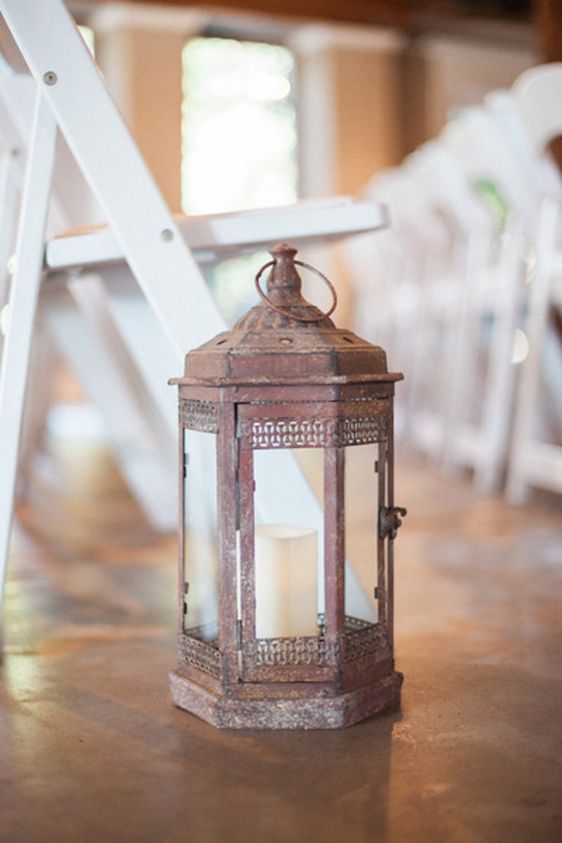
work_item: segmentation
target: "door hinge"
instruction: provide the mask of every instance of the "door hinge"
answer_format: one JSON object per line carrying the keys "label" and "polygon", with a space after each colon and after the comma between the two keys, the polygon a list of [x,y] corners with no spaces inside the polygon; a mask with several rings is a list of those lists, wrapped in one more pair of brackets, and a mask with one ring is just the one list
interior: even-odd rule
{"label": "door hinge", "polygon": [[242,620],[236,620],[236,646],[237,650],[242,650]]}

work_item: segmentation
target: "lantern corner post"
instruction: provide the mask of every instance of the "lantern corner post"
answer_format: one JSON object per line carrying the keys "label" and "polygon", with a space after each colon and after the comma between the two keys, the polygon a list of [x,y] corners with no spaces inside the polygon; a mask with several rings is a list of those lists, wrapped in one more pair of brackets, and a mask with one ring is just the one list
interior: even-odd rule
{"label": "lantern corner post", "polygon": [[325,600],[325,636],[332,648],[337,683],[340,675],[338,642],[342,640],[345,633],[345,498],[344,490],[345,474],[345,449],[336,442],[325,448],[324,461],[324,578]]}
{"label": "lantern corner post", "polygon": [[186,462],[185,437],[185,426],[183,422],[181,391],[178,400],[179,419],[178,428],[178,464],[179,468],[178,485],[178,557],[177,566],[178,588],[178,607],[177,630],[178,639],[184,630],[185,596],[185,507],[185,484]]}
{"label": "lantern corner post", "polygon": [[[387,608],[388,642],[391,655],[394,661],[394,540],[395,536],[391,534],[388,540],[386,551],[387,559],[387,590],[386,594]],[[388,474],[387,481],[387,504],[392,512],[394,509],[394,473],[395,469],[394,460],[394,399],[392,403],[388,421],[387,454],[387,470]],[[394,388],[392,396],[394,397]]]}
{"label": "lantern corner post", "polygon": [[217,438],[217,494],[219,553],[219,638],[218,642],[223,661],[222,680],[224,691],[239,681],[238,652],[238,606],[237,593],[238,585],[237,556],[238,440],[236,434],[236,403],[228,396],[222,395],[219,407],[219,430]]}
{"label": "lantern corner post", "polygon": [[240,438],[238,442],[238,490],[239,510],[238,514],[239,540],[239,569],[240,617],[238,621],[238,644],[241,654],[240,663],[241,679],[247,678],[247,656],[248,644],[256,639],[256,590],[255,549],[255,505],[254,456],[253,449]]}

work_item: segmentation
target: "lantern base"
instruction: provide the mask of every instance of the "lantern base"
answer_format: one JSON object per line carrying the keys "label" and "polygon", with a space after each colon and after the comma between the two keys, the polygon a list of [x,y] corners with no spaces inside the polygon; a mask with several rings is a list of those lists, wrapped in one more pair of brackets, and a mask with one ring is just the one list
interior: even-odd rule
{"label": "lantern base", "polygon": [[345,728],[389,709],[399,707],[403,674],[395,672],[371,685],[332,697],[319,697],[283,698],[271,699],[240,697],[218,694],[202,687],[174,671],[169,674],[172,697],[175,705],[193,714],[214,726],[223,729],[332,729]]}

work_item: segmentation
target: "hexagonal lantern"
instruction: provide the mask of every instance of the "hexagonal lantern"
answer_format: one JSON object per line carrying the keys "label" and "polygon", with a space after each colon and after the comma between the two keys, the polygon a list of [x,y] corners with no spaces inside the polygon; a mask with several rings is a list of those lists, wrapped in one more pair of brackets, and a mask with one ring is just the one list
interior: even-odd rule
{"label": "hexagonal lantern", "polygon": [[[402,675],[395,671],[393,655],[393,544],[404,510],[393,506],[393,386],[403,375],[387,371],[385,352],[347,330],[337,329],[328,317],[337,303],[333,286],[334,305],[326,314],[304,300],[295,264],[314,269],[295,260],[296,250],[282,243],[271,251],[273,259],[259,272],[255,283],[263,300],[229,330],[186,355],[184,377],[170,381],[179,386],[181,472],[180,487],[180,619],[177,669],[169,675],[174,704],[221,728],[303,729],[344,727],[399,704]],[[259,285],[262,273],[271,266],[265,294]]]}

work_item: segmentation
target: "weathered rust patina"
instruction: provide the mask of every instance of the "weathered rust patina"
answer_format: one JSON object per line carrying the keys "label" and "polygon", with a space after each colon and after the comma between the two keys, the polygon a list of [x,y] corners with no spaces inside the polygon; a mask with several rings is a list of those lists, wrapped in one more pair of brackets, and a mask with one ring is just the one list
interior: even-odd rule
{"label": "weathered rust patina", "polygon": [[[220,559],[219,564],[219,622],[216,630],[185,626],[184,552],[180,550],[180,622],[177,669],[169,676],[174,703],[220,728],[308,729],[344,727],[399,704],[402,675],[394,670],[393,643],[393,544],[404,510],[393,505],[393,384],[404,376],[388,372],[385,351],[346,330],[336,328],[328,316],[304,299],[295,263],[296,250],[283,243],[273,248],[266,293],[259,287],[262,300],[233,327],[186,355],[184,377],[170,381],[179,386],[181,472],[180,493],[183,513],[184,430],[197,430],[216,436]],[[324,575],[325,611],[318,619],[318,635],[292,638],[256,638],[254,546],[254,452],[260,449],[312,447],[324,449]],[[373,548],[379,621],[373,623],[345,615],[344,465],[346,448],[369,443],[379,444],[378,477],[379,517],[377,546]],[[237,530],[240,534],[240,571],[237,562]],[[185,547],[180,523],[180,549]],[[241,612],[236,606],[239,587]]]}

